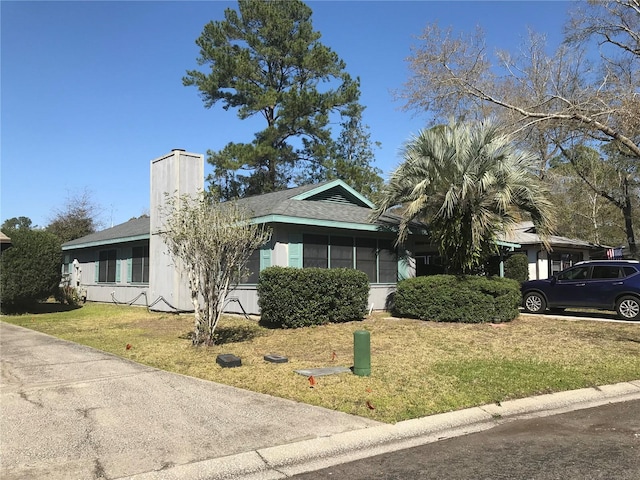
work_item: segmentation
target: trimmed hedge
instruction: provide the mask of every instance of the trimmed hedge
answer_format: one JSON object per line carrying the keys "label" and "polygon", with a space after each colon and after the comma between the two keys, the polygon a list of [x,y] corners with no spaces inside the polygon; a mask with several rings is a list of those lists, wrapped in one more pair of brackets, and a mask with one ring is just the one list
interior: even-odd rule
{"label": "trimmed hedge", "polygon": [[0,296],[3,312],[18,308],[22,308],[47,298],[57,292],[61,277],[61,267],[62,253],[60,241],[54,234],[41,230],[29,230],[20,229],[10,232],[12,246],[3,252],[0,258]]}
{"label": "trimmed hedge", "polygon": [[366,315],[369,292],[369,283],[366,273],[351,269],[339,269],[270,267],[260,272],[257,290],[262,322],[284,328],[295,328],[314,325],[361,320]]}
{"label": "trimmed hedge", "polygon": [[523,253],[518,253],[511,256],[505,260],[505,277],[510,278],[522,283],[529,279],[529,264],[527,255]]}
{"label": "trimmed hedge", "polygon": [[521,301],[520,284],[513,279],[493,277],[438,275],[406,279],[398,283],[394,299],[393,315],[397,316],[415,318],[424,320],[475,323],[492,322],[496,323],[510,321],[518,316]]}

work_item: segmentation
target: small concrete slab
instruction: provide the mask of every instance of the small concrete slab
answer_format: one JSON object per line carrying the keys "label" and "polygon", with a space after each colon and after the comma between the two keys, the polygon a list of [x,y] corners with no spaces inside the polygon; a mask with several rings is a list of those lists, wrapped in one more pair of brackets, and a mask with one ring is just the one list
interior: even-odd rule
{"label": "small concrete slab", "polygon": [[241,366],[241,359],[233,354],[221,354],[217,356],[216,361],[222,368],[232,368]]}
{"label": "small concrete slab", "polygon": [[272,363],[286,363],[288,362],[288,358],[286,356],[282,356],[277,354],[268,354],[263,357],[265,361]]}
{"label": "small concrete slab", "polygon": [[351,369],[346,367],[341,367],[338,366],[334,367],[328,367],[308,369],[298,370],[294,372],[304,376],[312,376],[317,377],[335,374],[347,373],[351,373]]}

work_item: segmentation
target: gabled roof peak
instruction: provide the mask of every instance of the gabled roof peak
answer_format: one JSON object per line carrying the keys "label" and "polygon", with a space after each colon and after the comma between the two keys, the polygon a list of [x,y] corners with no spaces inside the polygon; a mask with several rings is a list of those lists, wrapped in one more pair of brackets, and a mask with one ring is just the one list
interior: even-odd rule
{"label": "gabled roof peak", "polygon": [[369,200],[340,179],[336,179],[316,186],[312,189],[299,194],[291,198],[295,200],[315,200],[328,201],[338,203],[353,204],[367,208],[375,208],[375,205]]}

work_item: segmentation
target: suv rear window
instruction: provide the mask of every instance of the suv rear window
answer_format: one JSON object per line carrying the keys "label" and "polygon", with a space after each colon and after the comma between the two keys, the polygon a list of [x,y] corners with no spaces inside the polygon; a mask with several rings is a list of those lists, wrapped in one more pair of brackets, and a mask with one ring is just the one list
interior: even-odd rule
{"label": "suv rear window", "polygon": [[601,265],[597,265],[593,267],[592,274],[592,279],[609,279],[622,278],[623,274],[622,270],[619,266]]}
{"label": "suv rear window", "polygon": [[633,275],[637,273],[637,271],[634,267],[628,266],[626,266],[623,268],[624,272],[624,277],[627,277]]}

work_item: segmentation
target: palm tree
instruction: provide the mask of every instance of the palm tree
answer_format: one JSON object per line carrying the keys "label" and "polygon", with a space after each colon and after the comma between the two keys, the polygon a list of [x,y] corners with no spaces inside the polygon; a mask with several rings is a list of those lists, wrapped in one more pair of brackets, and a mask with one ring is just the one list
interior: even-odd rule
{"label": "palm tree", "polygon": [[508,231],[521,219],[524,212],[529,214],[543,239],[552,231],[553,208],[545,188],[534,174],[537,159],[530,153],[515,149],[507,137],[499,134],[496,126],[490,122],[472,123],[452,123],[421,131],[406,143],[403,153],[404,161],[393,173],[381,193],[381,201],[373,216],[377,218],[392,207],[402,207],[398,236],[399,244],[405,241],[411,221],[418,220],[427,223],[431,239],[438,247],[441,254],[448,258],[453,273],[466,273],[478,266],[490,255],[497,253],[496,241],[500,234]]}

